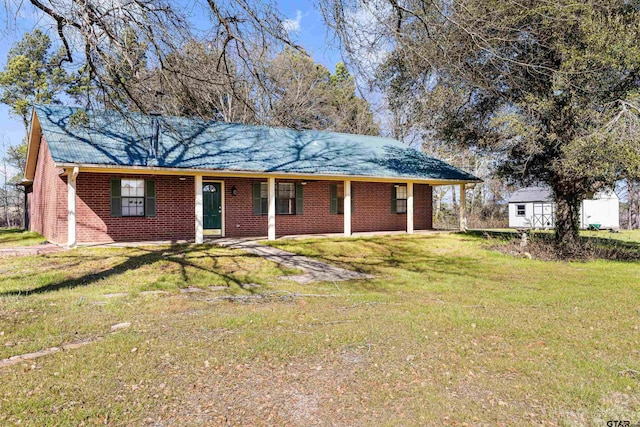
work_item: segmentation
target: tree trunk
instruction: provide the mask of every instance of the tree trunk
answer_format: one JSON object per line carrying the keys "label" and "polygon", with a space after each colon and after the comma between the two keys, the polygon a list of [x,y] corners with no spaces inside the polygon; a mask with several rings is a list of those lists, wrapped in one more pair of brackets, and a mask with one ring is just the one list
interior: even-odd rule
{"label": "tree trunk", "polygon": [[436,194],[435,201],[435,213],[434,215],[436,219],[439,219],[440,217],[442,202],[443,194],[442,190],[439,188],[435,190],[435,196]]}
{"label": "tree trunk", "polygon": [[633,181],[629,179],[627,182],[627,213],[626,217],[627,221],[627,229],[632,230],[634,225],[633,222],[634,193],[634,185]]}
{"label": "tree trunk", "polygon": [[458,202],[457,204],[456,193],[456,186],[454,185],[455,186],[451,186],[452,194],[452,207],[454,212],[458,211],[457,210]]}
{"label": "tree trunk", "polygon": [[572,250],[580,245],[579,233],[581,196],[573,191],[566,191],[556,188],[555,193],[556,208],[555,217],[555,239],[557,244],[564,250]]}
{"label": "tree trunk", "polygon": [[636,181],[632,181],[629,185],[628,210],[628,229],[636,229],[640,228],[640,182]]}
{"label": "tree trunk", "polygon": [[9,202],[9,194],[7,182],[8,176],[6,161],[3,165],[4,166],[3,173],[4,178],[3,189],[3,196],[5,219],[5,227],[11,227],[10,215]]}

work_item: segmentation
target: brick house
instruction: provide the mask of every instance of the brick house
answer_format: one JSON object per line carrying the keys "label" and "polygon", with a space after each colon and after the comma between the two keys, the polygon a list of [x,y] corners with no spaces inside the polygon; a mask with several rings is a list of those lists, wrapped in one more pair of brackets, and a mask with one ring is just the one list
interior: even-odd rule
{"label": "brick house", "polygon": [[350,235],[354,232],[428,229],[432,228],[432,185],[463,185],[480,180],[471,175],[388,138],[204,121],[177,117],[152,117],[134,113],[124,115],[109,111],[90,111],[79,121],[76,107],[36,106],[33,112],[24,182],[27,193],[28,229],[41,233],[51,242],[67,245],[125,241],[202,241],[209,236],[265,236],[272,240],[278,235],[336,233]]}

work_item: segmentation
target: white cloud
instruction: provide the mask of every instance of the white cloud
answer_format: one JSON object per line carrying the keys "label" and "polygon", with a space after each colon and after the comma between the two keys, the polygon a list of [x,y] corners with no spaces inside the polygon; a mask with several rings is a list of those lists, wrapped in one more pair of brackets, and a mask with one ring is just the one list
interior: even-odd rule
{"label": "white cloud", "polygon": [[300,31],[300,27],[302,15],[302,11],[298,10],[296,12],[296,18],[294,19],[285,19],[283,22],[283,26],[285,31],[289,33],[294,32],[298,32]]}

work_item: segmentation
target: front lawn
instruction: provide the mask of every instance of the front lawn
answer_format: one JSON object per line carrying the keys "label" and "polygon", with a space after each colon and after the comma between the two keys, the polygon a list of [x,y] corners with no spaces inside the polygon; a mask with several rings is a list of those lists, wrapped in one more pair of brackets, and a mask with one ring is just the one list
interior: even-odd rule
{"label": "front lawn", "polygon": [[[0,259],[0,358],[70,342],[99,338],[93,344],[0,369],[0,425],[93,424],[122,425],[576,425],[605,425],[608,419],[640,421],[640,263],[625,262],[561,263],[514,258],[486,248],[488,242],[479,236],[449,234],[342,239],[281,240],[275,246],[378,276],[372,281],[300,285],[281,277],[292,274],[267,261],[233,250],[208,246],[181,246],[169,248],[83,249],[32,257]],[[131,321],[131,327],[109,334],[110,325]],[[202,288],[207,292],[180,292],[185,287]]]}

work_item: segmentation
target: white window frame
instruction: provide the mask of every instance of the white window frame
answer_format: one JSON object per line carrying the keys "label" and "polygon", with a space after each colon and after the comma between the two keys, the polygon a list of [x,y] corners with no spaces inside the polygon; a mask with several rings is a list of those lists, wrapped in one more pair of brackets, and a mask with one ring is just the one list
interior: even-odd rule
{"label": "white window frame", "polygon": [[[276,190],[276,214],[281,215],[296,215],[296,183],[284,182],[286,183],[277,183]],[[289,195],[293,194],[293,197],[280,197],[281,191],[284,191],[285,188],[290,191]],[[286,211],[282,207],[286,207]],[[285,205],[282,203],[286,201]]]}
{"label": "white window frame", "polygon": [[[121,217],[144,217],[146,212],[145,185],[145,180],[137,178],[123,178],[120,183],[121,199]],[[130,183],[141,183],[141,186],[137,185],[131,187]],[[135,213],[131,214],[131,208],[136,209]],[[129,186],[125,186],[125,184],[129,184]],[[125,208],[127,213],[125,215]]]}
{"label": "white window frame", "polygon": [[[285,183],[276,183],[276,215],[295,215],[296,213],[297,196],[295,183],[283,182]],[[294,198],[286,198],[289,200],[288,207],[288,212],[280,212],[281,203],[280,202],[282,199],[278,197],[281,186],[288,186],[288,184],[292,186]],[[261,182],[261,209],[262,215],[267,215],[268,199],[268,182]]]}
{"label": "white window frame", "polygon": [[[394,187],[394,189],[396,197],[396,213],[401,214],[407,213],[407,206],[408,192],[407,185],[398,185]],[[404,189],[404,198],[399,197],[399,191],[400,189]],[[404,201],[403,206],[401,210],[399,202],[402,202],[400,201]]]}

